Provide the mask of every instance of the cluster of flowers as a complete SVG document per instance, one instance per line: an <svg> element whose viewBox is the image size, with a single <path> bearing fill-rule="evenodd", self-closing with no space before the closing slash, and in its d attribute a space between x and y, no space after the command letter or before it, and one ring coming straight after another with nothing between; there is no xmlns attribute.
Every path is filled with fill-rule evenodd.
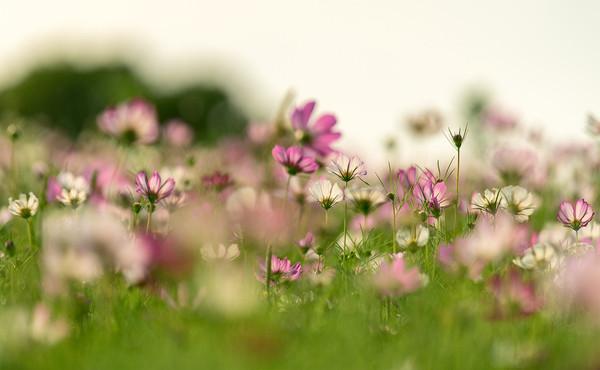
<svg viewBox="0 0 600 370"><path fill-rule="evenodd" d="M140 98L105 110L98 117L98 129L109 137L97 136L85 146L65 146L55 137L40 138L44 152L11 159L7 174L14 178L10 191L19 194L18 184L27 183L33 191L10 199L0 218L5 227L19 227L13 216L26 220L29 244L10 240L0 262L15 253L31 253L41 259L44 317L61 301L81 293L82 287L113 279L124 279L128 284L158 295L174 308L185 307L214 311L226 315L243 315L258 309L262 303L285 302L282 298L303 280L310 286L331 284L340 273L364 280L389 308L401 297L424 288L440 266L452 276L487 282L498 317L516 314L531 314L545 307L559 307L599 315L600 303L592 287L600 283L600 259L595 255L600 242L600 228L593 222L594 210L584 198L594 197L594 180L575 163L600 157L575 148L563 149L561 165L543 162L540 137L534 135L520 148L501 142L486 160L484 170L469 162L461 174L461 157L468 130L449 131L448 138L456 154L443 171L438 162L437 171L415 165L394 169L390 164L382 177L369 169L358 156L344 153L333 147L341 137L334 114L315 114L316 102L310 101L293 108L288 116L274 124L250 124L246 139L228 138L211 150L194 144L193 130L181 120L169 120L161 131L155 108ZM509 135L524 136L513 117L492 109L481 113L482 130L493 130L494 136ZM443 123L440 114L430 110L408 118L408 128L420 136L438 132ZM36 332L36 337L56 339L68 334L69 324L61 319L59 326L47 323ZM391 236L373 242L368 235L375 229ZM546 222L541 207L556 215L558 223ZM15 153L22 136L9 136ZM581 186L574 188L565 179L578 178ZM557 201L556 192L576 202Z"/></svg>

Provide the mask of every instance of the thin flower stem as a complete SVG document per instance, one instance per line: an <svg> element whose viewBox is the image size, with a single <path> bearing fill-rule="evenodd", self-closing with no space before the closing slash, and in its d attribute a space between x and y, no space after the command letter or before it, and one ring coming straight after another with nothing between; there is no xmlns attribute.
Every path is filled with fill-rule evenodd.
<svg viewBox="0 0 600 370"><path fill-rule="evenodd" d="M325 210L325 227L329 226L328 225L328 212L329 211Z"/></svg>
<svg viewBox="0 0 600 370"><path fill-rule="evenodd" d="M29 218L26 220L27 224L28 241L30 248L33 248L33 244L32 227L32 220L33 219Z"/></svg>
<svg viewBox="0 0 600 370"><path fill-rule="evenodd" d="M290 184L292 176L290 175L289 174L286 184L285 192L284 209L287 210L289 198L289 192Z"/></svg>
<svg viewBox="0 0 600 370"><path fill-rule="evenodd" d="M460 202L459 184L460 178L460 160L461 158L460 153L461 153L460 148L460 146L457 150L457 164L456 185L456 205L454 217L454 226L455 230L458 222L458 210Z"/></svg>
<svg viewBox="0 0 600 370"><path fill-rule="evenodd" d="M343 229L343 234L344 232L343 239L343 247L344 251L346 251L347 227L347 212L347 190L348 182L345 182L344 189L344 208Z"/></svg>
<svg viewBox="0 0 600 370"><path fill-rule="evenodd" d="M397 247L396 236L396 207L395 200L392 200L392 210L393 214L392 227L392 248L393 254L396 254Z"/></svg>
<svg viewBox="0 0 600 370"><path fill-rule="evenodd" d="M271 263L272 257L272 248L270 244L268 244L265 259L266 272L265 281L266 288L267 298L270 302L270 284L272 269Z"/></svg>
<svg viewBox="0 0 600 370"><path fill-rule="evenodd" d="M150 233L151 229L151 225L152 213L154 213L150 210L148 210L147 217L146 229L146 233Z"/></svg>

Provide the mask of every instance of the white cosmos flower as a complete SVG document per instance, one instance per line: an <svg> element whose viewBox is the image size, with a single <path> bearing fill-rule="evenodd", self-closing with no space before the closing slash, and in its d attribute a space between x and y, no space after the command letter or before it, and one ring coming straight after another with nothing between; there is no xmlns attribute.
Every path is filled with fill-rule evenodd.
<svg viewBox="0 0 600 370"><path fill-rule="evenodd" d="M501 209L506 208L506 201L502 195L499 189L495 188L490 189L486 189L483 193L474 193L471 200L471 210L478 212L483 212L488 213L494 215Z"/></svg>
<svg viewBox="0 0 600 370"><path fill-rule="evenodd" d="M397 232L396 237L397 242L400 249L403 250L407 249L411 250L415 250L426 245L429 239L429 229L422 225L418 225L414 232L410 230L406 229L402 229Z"/></svg>
<svg viewBox="0 0 600 370"><path fill-rule="evenodd" d="M240 254L239 248L237 244L230 244L227 248L224 244L212 245L208 244L201 248L201 252L202 258L206 261L232 261L236 259Z"/></svg>
<svg viewBox="0 0 600 370"><path fill-rule="evenodd" d="M37 197L30 191L28 195L21 193L18 199L13 199L12 197L8 199L8 209L11 214L27 219L33 216L37 213L39 205L39 201Z"/></svg>
<svg viewBox="0 0 600 370"><path fill-rule="evenodd" d="M361 188L357 188L350 190L348 194L348 198L353 204L357 212L362 214L367 215L372 212L376 208L386 202L388 198L387 198L385 194L380 188L376 187L363 187Z"/></svg>
<svg viewBox="0 0 600 370"><path fill-rule="evenodd" d="M67 206L71 206L75 208L84 203L87 199L90 192L90 188L89 184L85 178L81 176L76 176L70 172L61 172L57 177L57 181L61 187L61 191L57 197L58 201Z"/></svg>
<svg viewBox="0 0 600 370"><path fill-rule="evenodd" d="M501 192L504 197L507 210L512 214L517 222L526 222L537 207L537 200L535 196L523 187L517 186L507 186L502 188Z"/></svg>
<svg viewBox="0 0 600 370"><path fill-rule="evenodd" d="M356 156L348 156L344 154L340 153L334 158L333 158L327 168L329 172L337 177L342 181L347 183L351 181L357 177L366 176L367 172L363 162Z"/></svg>
<svg viewBox="0 0 600 370"><path fill-rule="evenodd" d="M539 270L546 270L548 271L553 270L559 265L559 256L554 246L549 243L539 243L527 249L522 256L513 260L513 263L523 269L532 270L532 269Z"/></svg>
<svg viewBox="0 0 600 370"><path fill-rule="evenodd" d="M309 186L309 191L311 196L313 200L317 202L326 210L328 210L343 199L343 193L337 183L333 183L326 179L322 179L314 182Z"/></svg>

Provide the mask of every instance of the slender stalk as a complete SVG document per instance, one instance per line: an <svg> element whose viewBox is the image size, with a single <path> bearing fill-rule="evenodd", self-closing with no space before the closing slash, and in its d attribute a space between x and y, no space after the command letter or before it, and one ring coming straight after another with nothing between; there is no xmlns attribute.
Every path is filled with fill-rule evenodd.
<svg viewBox="0 0 600 370"><path fill-rule="evenodd" d="M460 178L460 147L457 150L457 164L456 185L456 205L454 219L454 227L456 230L456 226L458 221L458 210L460 202L459 184Z"/></svg>
<svg viewBox="0 0 600 370"><path fill-rule="evenodd" d="M344 189L344 208L343 229L343 234L344 232L343 239L343 245L344 251L346 251L347 231L347 212L348 214L347 207L348 209L347 202L347 192L348 182L345 182Z"/></svg>
<svg viewBox="0 0 600 370"><path fill-rule="evenodd" d="M266 274L265 281L267 297L270 302L270 282L272 270L271 262L272 258L272 248L270 244L268 244L265 258Z"/></svg>
<svg viewBox="0 0 600 370"><path fill-rule="evenodd" d="M329 211L325 210L325 227L329 226L328 225L328 212Z"/></svg>
<svg viewBox="0 0 600 370"><path fill-rule="evenodd" d="M150 233L151 227L152 212L153 213L151 210L148 210L147 215L146 232L146 233Z"/></svg>
<svg viewBox="0 0 600 370"><path fill-rule="evenodd" d="M33 244L32 227L32 220L33 219L29 218L25 221L27 222L27 227L28 241L30 248L33 248Z"/></svg>
<svg viewBox="0 0 600 370"><path fill-rule="evenodd" d="M289 192L290 184L292 176L290 175L287 180L286 185L285 192L284 209L287 210L289 198Z"/></svg>
<svg viewBox="0 0 600 370"><path fill-rule="evenodd" d="M392 227L392 248L393 254L396 254L397 247L396 236L396 204L395 200L392 200L392 210L393 214Z"/></svg>

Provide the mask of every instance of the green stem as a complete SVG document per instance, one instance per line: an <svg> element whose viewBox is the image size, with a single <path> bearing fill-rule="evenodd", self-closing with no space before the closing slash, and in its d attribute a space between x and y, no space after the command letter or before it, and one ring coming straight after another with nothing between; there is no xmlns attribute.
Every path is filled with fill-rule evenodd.
<svg viewBox="0 0 600 370"><path fill-rule="evenodd" d="M272 269L271 263L272 255L272 248L270 244L268 244L265 258L266 274L265 281L267 297L270 302L270 284Z"/></svg>
<svg viewBox="0 0 600 370"><path fill-rule="evenodd" d="M456 204L454 222L454 227L456 230L456 226L458 221L458 210L460 202L459 184L460 178L460 148L458 148L457 151L457 164L456 185Z"/></svg>
<svg viewBox="0 0 600 370"><path fill-rule="evenodd" d="M392 203L393 220L392 221L392 248L393 254L396 254L397 247L396 236L396 207L395 200L393 200Z"/></svg>
<svg viewBox="0 0 600 370"><path fill-rule="evenodd" d="M344 189L344 208L343 229L343 234L344 232L343 239L343 247L344 251L346 251L347 231L347 203L347 190L348 182L345 182Z"/></svg>
<svg viewBox="0 0 600 370"><path fill-rule="evenodd" d="M32 220L33 219L29 218L25 221L27 222L27 226L28 240L30 248L33 248L33 244L32 227Z"/></svg>
<svg viewBox="0 0 600 370"><path fill-rule="evenodd" d="M151 224L152 214L153 213L152 210L148 210L147 216L146 233L150 233L151 228Z"/></svg>

